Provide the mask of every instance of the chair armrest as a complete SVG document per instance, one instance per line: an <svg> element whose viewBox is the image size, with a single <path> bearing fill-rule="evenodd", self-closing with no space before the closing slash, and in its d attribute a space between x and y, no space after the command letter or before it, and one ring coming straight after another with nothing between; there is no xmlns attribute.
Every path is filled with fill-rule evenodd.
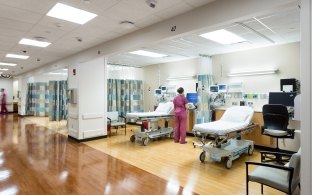
<svg viewBox="0 0 312 195"><path fill-rule="evenodd" d="M268 154L277 155L283 156L290 157L293 155L289 153L276 152L272 151L260 151L261 157L263 153L264 154Z"/></svg>
<svg viewBox="0 0 312 195"><path fill-rule="evenodd" d="M123 118L125 123L126 123L126 117L121 115L118 116L121 118Z"/></svg>
<svg viewBox="0 0 312 195"><path fill-rule="evenodd" d="M289 172L293 172L295 170L293 169L295 168L286 166L274 164L263 163L250 161L247 161L245 162L246 166L252 165L261 166L273 168L284 170Z"/></svg>
<svg viewBox="0 0 312 195"><path fill-rule="evenodd" d="M108 116L107 118L111 124L111 120Z"/></svg>

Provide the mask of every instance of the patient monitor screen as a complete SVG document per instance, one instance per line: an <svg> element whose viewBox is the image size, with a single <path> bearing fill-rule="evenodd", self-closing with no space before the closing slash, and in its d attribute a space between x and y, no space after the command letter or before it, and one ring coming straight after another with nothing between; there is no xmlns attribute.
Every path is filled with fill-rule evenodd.
<svg viewBox="0 0 312 195"><path fill-rule="evenodd" d="M161 89L155 89L155 90L154 94L157 95L161 95L162 93Z"/></svg>

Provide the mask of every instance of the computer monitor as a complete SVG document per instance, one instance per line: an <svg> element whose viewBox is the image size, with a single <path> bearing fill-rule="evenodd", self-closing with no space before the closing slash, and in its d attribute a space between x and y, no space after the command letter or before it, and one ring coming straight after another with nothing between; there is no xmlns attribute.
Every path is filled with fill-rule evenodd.
<svg viewBox="0 0 312 195"><path fill-rule="evenodd" d="M155 89L154 94L155 95L161 95L162 94L162 90L160 89Z"/></svg>
<svg viewBox="0 0 312 195"><path fill-rule="evenodd" d="M164 92L162 93L167 92L167 87L165 86L161 86L161 91Z"/></svg>
<svg viewBox="0 0 312 195"><path fill-rule="evenodd" d="M212 85L211 87L210 85L209 91L215 93L213 92L218 92L218 85Z"/></svg>
<svg viewBox="0 0 312 195"><path fill-rule="evenodd" d="M219 84L218 87L218 92L227 92L227 85L223 84Z"/></svg>
<svg viewBox="0 0 312 195"><path fill-rule="evenodd" d="M187 92L186 97L189 103L194 103L194 104L198 102L198 94L196 93L188 93Z"/></svg>
<svg viewBox="0 0 312 195"><path fill-rule="evenodd" d="M269 104L281 104L287 106L294 106L294 98L296 97L296 93L292 92L270 92L269 95Z"/></svg>

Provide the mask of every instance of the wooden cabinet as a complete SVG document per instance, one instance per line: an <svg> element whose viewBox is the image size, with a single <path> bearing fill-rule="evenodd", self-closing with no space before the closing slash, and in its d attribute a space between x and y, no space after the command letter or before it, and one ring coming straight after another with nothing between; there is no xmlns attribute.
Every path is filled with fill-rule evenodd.
<svg viewBox="0 0 312 195"><path fill-rule="evenodd" d="M195 119L195 112L197 111L193 110L188 110L187 113L187 133L192 133L192 132L194 125L195 121L194 123Z"/></svg>
<svg viewBox="0 0 312 195"><path fill-rule="evenodd" d="M192 133L193 127L195 123L195 112L197 111L193 110L188 110L187 113L187 125L186 127L187 133ZM169 122L168 126L174 128L174 116L173 118L169 120ZM164 127L165 121L164 119L160 119L158 123L158 124L160 127Z"/></svg>
<svg viewBox="0 0 312 195"><path fill-rule="evenodd" d="M248 140L252 140L254 141L256 145L270 147L275 148L276 146L276 141L268 136L264 135L261 134L261 126L263 126L263 117L262 112L255 112L252 119L252 123L258 124L256 128L251 132L242 136L242 138ZM213 112L215 112L215 116L216 120L219 120L222 116L224 112L224 110L217 109Z"/></svg>

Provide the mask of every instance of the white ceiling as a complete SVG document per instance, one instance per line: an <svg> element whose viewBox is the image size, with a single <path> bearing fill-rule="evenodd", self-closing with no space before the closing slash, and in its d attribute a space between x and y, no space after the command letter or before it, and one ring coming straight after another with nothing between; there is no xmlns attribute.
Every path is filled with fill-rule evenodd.
<svg viewBox="0 0 312 195"><path fill-rule="evenodd" d="M108 60L110 64L120 64L136 66L142 66L180 60L197 57L201 54L209 55L213 55L231 52L248 49L270 46L278 44L283 44L300 41L300 11L297 6L294 6L282 11L260 16L243 21L238 21L234 23L218 27L218 29L210 29L207 28L184 36L168 40L166 40L156 44L146 46L143 48L139 48L149 51L156 52L169 55L168 57L158 58L153 58L135 55L134 54L126 53L110 56ZM198 35L208 32L220 29L225 29L242 37L248 41L247 42L229 45L223 45L201 37Z"/></svg>
<svg viewBox="0 0 312 195"><path fill-rule="evenodd" d="M0 62L8 62L17 63L17 67L9 67L9 74L17 75L68 56L99 44L145 27L169 18L189 11L195 8L214 1L215 0L158 0L156 8L149 8L144 0L51 0L2 0L0 4ZM57 2L59 2L97 14L97 17L84 25L80 25L49 17L45 15ZM52 44L46 48L39 48L17 44L21 38L33 38L35 37L44 37ZM26 60L9 59L4 56L8 53L23 54L25 50L27 55L31 57ZM135 23L135 28L127 29L120 25L120 21L128 20ZM82 42L77 41L77 37L81 38Z"/></svg>

